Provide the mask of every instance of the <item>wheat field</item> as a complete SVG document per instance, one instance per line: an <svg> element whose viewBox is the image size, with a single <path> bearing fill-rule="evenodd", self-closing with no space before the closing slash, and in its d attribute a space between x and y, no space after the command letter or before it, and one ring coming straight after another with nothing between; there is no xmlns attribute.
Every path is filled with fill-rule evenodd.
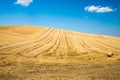
<svg viewBox="0 0 120 80"><path fill-rule="evenodd" d="M39 27L31 26L0 26L0 80L96 80L100 79L104 80L108 79L113 80L118 80L120 79L119 74L120 76L120 37L91 34L77 32L71 31L52 28ZM109 53L110 52L114 53L112 57L107 57L107 53Z"/></svg>

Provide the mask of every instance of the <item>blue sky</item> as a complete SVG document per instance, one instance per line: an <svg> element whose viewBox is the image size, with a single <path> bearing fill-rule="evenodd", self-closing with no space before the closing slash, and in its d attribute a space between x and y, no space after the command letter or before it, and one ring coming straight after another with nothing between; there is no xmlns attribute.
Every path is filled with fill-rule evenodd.
<svg viewBox="0 0 120 80"><path fill-rule="evenodd" d="M81 32L97 34L111 35L116 36L120 36L120 0L0 0L0 25L25 25L42 26L56 28L68 30L78 31Z"/></svg>

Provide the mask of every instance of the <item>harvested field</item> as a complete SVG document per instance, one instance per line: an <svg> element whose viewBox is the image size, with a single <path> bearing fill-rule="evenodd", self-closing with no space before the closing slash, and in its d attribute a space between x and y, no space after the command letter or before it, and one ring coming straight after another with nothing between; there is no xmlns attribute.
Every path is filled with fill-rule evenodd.
<svg viewBox="0 0 120 80"><path fill-rule="evenodd" d="M120 76L120 39L119 37L100 35L93 34L89 34L71 31L55 29L51 28L36 27L30 26L8 26L4 27L0 26L0 80L99 80L118 80L120 79L119 74ZM106 53L113 53L113 57L108 57Z"/></svg>

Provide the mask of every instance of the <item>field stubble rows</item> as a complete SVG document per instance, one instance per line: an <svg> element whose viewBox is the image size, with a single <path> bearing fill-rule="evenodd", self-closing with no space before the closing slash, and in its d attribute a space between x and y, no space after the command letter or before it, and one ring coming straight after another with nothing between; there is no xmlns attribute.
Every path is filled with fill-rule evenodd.
<svg viewBox="0 0 120 80"><path fill-rule="evenodd" d="M1 35L0 42L0 79L3 80L17 80L15 79L22 80L73 80L118 80L120 79L119 74L120 76L120 54L119 56L120 50L120 38L118 37L100 35L88 34L75 32L71 31L54 29L50 28L22 27L0 27L0 37ZM114 54L113 57L107 57L107 52L111 52ZM25 32L23 30L24 28Z"/></svg>

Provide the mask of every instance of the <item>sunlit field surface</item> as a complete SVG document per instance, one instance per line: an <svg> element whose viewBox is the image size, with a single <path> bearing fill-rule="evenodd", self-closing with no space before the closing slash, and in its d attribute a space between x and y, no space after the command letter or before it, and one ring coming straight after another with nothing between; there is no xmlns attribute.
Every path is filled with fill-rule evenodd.
<svg viewBox="0 0 120 80"><path fill-rule="evenodd" d="M4 27L0 26L0 80L119 80L120 78L120 39L119 37L100 35L83 33L71 31L49 28L30 26L8 26ZM111 57L106 56L109 52L113 54Z"/></svg>

